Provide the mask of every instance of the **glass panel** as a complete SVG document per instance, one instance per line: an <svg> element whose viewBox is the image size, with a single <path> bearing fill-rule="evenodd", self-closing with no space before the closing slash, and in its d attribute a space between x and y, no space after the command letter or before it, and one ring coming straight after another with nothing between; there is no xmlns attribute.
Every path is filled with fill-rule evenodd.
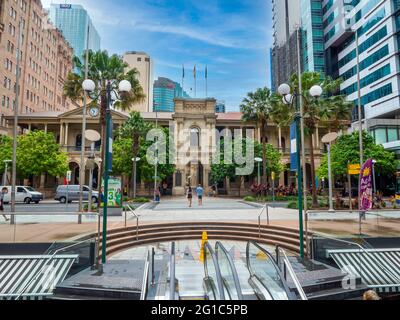
<svg viewBox="0 0 400 320"><path fill-rule="evenodd" d="M229 259L226 253L219 247L217 247L216 253L219 266L222 278L226 288L229 293L231 300L239 300L239 296L235 285L234 275L234 272L231 267L229 261ZM228 295L226 295L227 299Z"/></svg>
<svg viewBox="0 0 400 320"><path fill-rule="evenodd" d="M391 142L399 140L398 133L398 129L396 128L388 128L388 142Z"/></svg>
<svg viewBox="0 0 400 320"><path fill-rule="evenodd" d="M258 248L254 244L250 244L249 251L249 262L251 269L254 274L258 279L262 283L272 296L274 300L288 300L284 285L276 266L274 262L269 255L267 255Z"/></svg>
<svg viewBox="0 0 400 320"><path fill-rule="evenodd" d="M377 128L379 129L375 129L375 135L376 143L379 144L387 143L387 141L386 128Z"/></svg>

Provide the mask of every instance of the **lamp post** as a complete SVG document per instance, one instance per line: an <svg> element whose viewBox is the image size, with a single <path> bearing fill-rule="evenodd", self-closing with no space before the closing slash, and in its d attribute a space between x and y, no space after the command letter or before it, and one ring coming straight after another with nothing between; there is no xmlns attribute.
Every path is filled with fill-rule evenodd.
<svg viewBox="0 0 400 320"><path fill-rule="evenodd" d="M12 163L12 160L4 160L5 168L3 178L3 183L2 181L3 186L7 185L7 181L8 165L10 163Z"/></svg>
<svg viewBox="0 0 400 320"><path fill-rule="evenodd" d="M132 86L130 82L126 80L123 80L117 84L114 80L107 80L106 89L102 89L93 100L97 99L104 92L106 96L106 132L104 168L104 193L103 224L102 247L102 263L105 264L106 262L107 229L108 198L108 190L109 174L112 170L112 123L111 110L112 102L112 95L119 99L119 93L124 93L132 91ZM96 88L96 84L93 80L87 79L83 81L82 89L89 94L94 92Z"/></svg>
<svg viewBox="0 0 400 320"><path fill-rule="evenodd" d="M331 132L333 133L329 133L322 138L322 143L327 144L328 152L328 169L329 189L329 212L334 212L333 203L333 190L331 160L331 144L338 138L338 134L335 132Z"/></svg>
<svg viewBox="0 0 400 320"><path fill-rule="evenodd" d="M303 214L303 209L307 209L306 181L305 162L304 130L304 124L302 103L302 99L307 99L302 95L301 91L292 93L291 87L287 84L281 84L278 89L278 93L283 96L283 103L290 105L296 104L296 113L294 119L296 123L296 129L297 133L296 142L296 156L297 168L298 190L299 223L300 256L304 258L304 237ZM321 95L323 90L320 86L313 86L310 90L310 95L314 97ZM307 236L307 224L306 226L306 238ZM300 101L300 108L298 102L298 101ZM301 164L301 156L303 160Z"/></svg>
<svg viewBox="0 0 400 320"><path fill-rule="evenodd" d="M157 144L155 164L154 185L154 202L157 202L157 191L156 193L157 187L157 183L158 165L158 140L156 137L157 141ZM156 131L158 128L158 111L156 107ZM154 103L155 106L158 104Z"/></svg>
<svg viewBox="0 0 400 320"><path fill-rule="evenodd" d="M261 158L257 157L255 159L256 163L257 161L258 167L258 183L259 187L261 183L261 178L260 165L263 160Z"/></svg>
<svg viewBox="0 0 400 320"><path fill-rule="evenodd" d="M142 159L139 157L135 157L137 158L132 158L132 160L134 165L133 182L134 180L133 187L134 185L133 191L133 195L134 199L136 199L136 195L137 179L137 162L138 162Z"/></svg>

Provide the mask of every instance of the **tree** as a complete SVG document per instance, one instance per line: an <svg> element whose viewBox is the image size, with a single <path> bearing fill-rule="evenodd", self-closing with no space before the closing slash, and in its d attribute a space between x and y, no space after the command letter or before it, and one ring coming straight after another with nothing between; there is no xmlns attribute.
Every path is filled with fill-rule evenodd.
<svg viewBox="0 0 400 320"><path fill-rule="evenodd" d="M129 118L121 127L119 135L123 138L131 138L131 153L133 161L133 165L131 170L132 174L131 185L131 189L133 193L133 197L136 198L136 171L137 163L136 159L138 156L140 149L140 143L141 141L152 127L150 123L144 121L139 112L131 112Z"/></svg>
<svg viewBox="0 0 400 320"><path fill-rule="evenodd" d="M113 146L113 163L112 170L113 174L118 175L126 175L130 176L132 172L132 166L131 164L133 155L131 145L132 147L132 138L123 138L118 136L116 140L114 141Z"/></svg>
<svg viewBox="0 0 400 320"><path fill-rule="evenodd" d="M274 96L270 90L270 89L266 88L260 88L253 92L248 93L247 97L245 98L240 106L241 111L244 115L242 117L243 121L249 122L253 121L257 123L258 128L260 129L261 134L261 138L263 153L262 151L263 167L263 183L266 184L267 180L266 164L267 160L267 154L266 149L267 141L266 132L268 121L271 116L272 105L274 100Z"/></svg>
<svg viewBox="0 0 400 320"><path fill-rule="evenodd" d="M312 137L315 133L317 127L322 123L327 123L330 128L340 129L344 121L350 120L350 113L354 103L347 102L345 96L337 95L342 81L341 79L334 80L329 77L323 77L320 73L314 72L306 72L302 74L302 95L304 110L303 114L306 132L305 133L309 138L311 165L311 176L315 178L315 164L314 145ZM310 94L310 88L315 85L320 85L323 90L323 95L318 98L313 98ZM294 92L298 92L298 75L293 75L291 79L291 87ZM318 206L318 199L317 194L316 185L314 182L312 185L313 206Z"/></svg>
<svg viewBox="0 0 400 320"><path fill-rule="evenodd" d="M236 164L233 160L229 165L225 160L225 141L221 139L220 146L220 156L217 163L211 165L211 171L210 178L211 182L216 183L222 182L227 178L232 179L237 177L236 170L238 168L243 168L245 165ZM267 166L265 172L270 177L273 171L278 175L283 171L284 167L281 162L281 153L270 144L268 144L264 147L268 156ZM248 138L242 138L242 147L240 151L235 148L235 142L231 142L232 146L233 154L240 152L242 156L245 156L246 145L250 143L254 144L254 157L262 157L263 146L259 143ZM253 177L258 176L258 170L255 166L252 173L248 176ZM241 192L241 188L244 176L240 176L241 180L239 190L239 197Z"/></svg>
<svg viewBox="0 0 400 320"><path fill-rule="evenodd" d="M351 134L339 137L336 143L332 145L331 152L332 176L347 176L347 170L348 164L358 164L360 159L359 148L359 132L355 132ZM373 137L371 135L364 131L363 135L364 153L365 159L373 159L378 162L375 164L376 172L382 175L390 175L396 172L398 162L394 153L389 151L385 150L383 146L375 144ZM323 178L328 178L328 156L325 155L318 170L318 177Z"/></svg>
<svg viewBox="0 0 400 320"><path fill-rule="evenodd" d="M0 135L0 174L4 174L5 168L5 160L11 160L12 158L12 140L13 139L8 136L4 135ZM10 168L10 166L7 167Z"/></svg>
<svg viewBox="0 0 400 320"><path fill-rule="evenodd" d="M122 95L122 100L115 103L114 107L125 111L131 109L133 105L143 101L144 97L143 89L140 85L138 78L138 71L134 69L127 71L128 64L123 61L121 57L115 54L110 56L107 51L102 51L94 52L90 50L88 54L88 78L92 80L96 83L96 89L95 96L99 96L100 102L101 141L105 141L106 114L107 104L107 98L106 89L108 81L112 81L116 84L123 80L127 80L131 82L132 88L131 92ZM72 103L76 106L82 106L84 98L84 93L82 88L82 84L85 79L85 65L78 57L74 57L74 62L77 72L72 72L68 75L67 80L64 85L64 96L71 99ZM95 98L89 103L92 105L97 105L99 99ZM105 149L102 145L102 159L104 159L105 153ZM103 173L104 162L101 163L101 172Z"/></svg>
<svg viewBox="0 0 400 320"><path fill-rule="evenodd" d="M34 131L18 137L17 158L17 172L19 177L26 178L30 176L34 176L38 177L45 172L53 176L58 177L64 176L68 170L68 158L65 152L61 151L60 147L52 133L46 133L43 131Z"/></svg>

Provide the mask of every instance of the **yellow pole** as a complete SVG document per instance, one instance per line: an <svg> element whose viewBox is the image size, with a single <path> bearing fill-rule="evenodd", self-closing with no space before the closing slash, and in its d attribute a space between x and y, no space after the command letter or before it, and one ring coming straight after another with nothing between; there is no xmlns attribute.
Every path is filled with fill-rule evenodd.
<svg viewBox="0 0 400 320"><path fill-rule="evenodd" d="M205 230L202 234L202 242L201 246L200 253L199 261L204 263L204 250L205 244L208 240L208 235L206 231Z"/></svg>

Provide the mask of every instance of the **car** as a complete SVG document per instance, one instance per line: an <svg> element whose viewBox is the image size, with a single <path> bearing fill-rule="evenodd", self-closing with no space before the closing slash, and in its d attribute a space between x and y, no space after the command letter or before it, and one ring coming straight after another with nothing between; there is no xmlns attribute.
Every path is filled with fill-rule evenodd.
<svg viewBox="0 0 400 320"><path fill-rule="evenodd" d="M29 204L32 202L39 204L43 199L43 194L37 191L33 188L28 186L16 186L16 203L24 203ZM10 186L0 186L0 190L4 189L5 187L8 191L4 196L4 203L7 204L11 202L11 193L12 187Z"/></svg>
<svg viewBox="0 0 400 320"><path fill-rule="evenodd" d="M80 195L80 186L78 185L59 185L56 191L55 200L60 202L61 203L71 203L74 201L79 201ZM89 187L87 186L83 186L83 200L88 202L89 198ZM93 203L97 203L99 198L99 194L98 192L93 190L92 193L92 201Z"/></svg>

